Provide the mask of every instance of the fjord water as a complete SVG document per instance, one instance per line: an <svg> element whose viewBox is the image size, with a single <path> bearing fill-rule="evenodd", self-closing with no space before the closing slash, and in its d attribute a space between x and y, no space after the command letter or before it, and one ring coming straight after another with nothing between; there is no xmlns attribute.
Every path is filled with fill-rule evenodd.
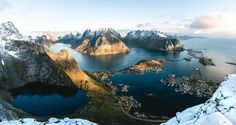
<svg viewBox="0 0 236 125"><path fill-rule="evenodd" d="M164 66L163 71L159 73L152 73L148 72L141 76L129 74L117 74L113 75L110 79L114 84L128 84L130 87L128 93L117 93L120 94L132 96L136 99L141 103L142 107L139 111L154 115L162 115L173 116L176 112L181 111L186 108L205 102L206 99L184 94L182 94L175 92L174 88L165 86L159 81L169 74L174 74L179 77L184 76L189 76L193 73L197 73L202 76L203 79L217 81L219 82L223 80L224 76L229 73L236 73L236 66L227 64L224 62L236 62L235 54L236 46L236 40L232 39L214 38L194 38L196 39L183 40L182 42L186 49L191 49L203 52L207 57L212 58L216 66L204 66L198 62L198 59L193 59L189 62L183 59L185 57L189 57L187 51L179 52L160 52L152 50L143 49L139 48L131 48L130 53L126 54L105 56L90 56L81 54L76 52L63 44L58 44L51 48L51 50L58 52L59 50L64 48L68 50L74 57L80 66L84 70L90 71L111 70L118 70L132 65L143 59L155 59L164 58L169 61ZM201 72L196 72L195 68L199 68Z"/></svg>
<svg viewBox="0 0 236 125"><path fill-rule="evenodd" d="M115 84L125 84L129 85L129 89L128 93L120 92L116 93L119 95L125 95L132 96L141 103L141 108L136 110L140 111L139 112L151 115L164 116L171 116L171 117L175 116L175 113L183 110L189 107L189 106L193 106L204 102L208 99L192 96L187 94L183 94L175 92L174 87L165 86L165 85L160 82L160 80L168 74L164 73L160 73L146 72L144 75L140 76L132 74L116 74L109 79Z"/></svg>
<svg viewBox="0 0 236 125"><path fill-rule="evenodd" d="M49 85L44 85L41 83L30 83L30 84L17 88L10 90L14 98L11 103L16 107L28 113L33 115L44 116L57 116L61 115L70 114L76 111L77 111L87 104L88 100L89 100L85 92L72 88L65 87L61 87Z"/></svg>
<svg viewBox="0 0 236 125"><path fill-rule="evenodd" d="M88 71L114 70L122 69L135 64L139 61L143 59L153 59L164 58L170 61L165 65L166 68L170 68L167 73L175 73L180 76L184 75L188 75L193 72L194 72L195 68L199 68L204 79L222 81L225 75L229 73L236 73L236 66L224 63L227 62L236 62L235 54L236 46L236 39L212 38L192 38L194 39L182 40L181 39L181 43L185 46L183 48L196 50L198 51L202 51L207 57L212 58L216 66L204 66L198 63L198 59L193 59L192 61L188 62L182 59L189 56L186 51L180 52L161 52L157 51L138 48L130 48L130 53L126 54L115 55L97 56L90 56L79 53L73 50L66 44L59 43L50 48L53 51L58 52L62 49L67 49L73 56L82 69Z"/></svg>

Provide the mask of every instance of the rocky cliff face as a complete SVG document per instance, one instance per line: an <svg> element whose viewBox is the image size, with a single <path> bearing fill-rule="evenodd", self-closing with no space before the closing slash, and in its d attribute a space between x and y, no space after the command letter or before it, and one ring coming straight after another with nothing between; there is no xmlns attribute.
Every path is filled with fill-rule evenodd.
<svg viewBox="0 0 236 125"><path fill-rule="evenodd" d="M8 86L1 84L0 86L3 86L3 88L21 86L28 83L34 82L38 82L52 84L56 84L73 85L73 83L70 79L48 56L44 47L29 39L22 36L10 21L9 23L2 24L0 29L2 34L0 34L1 38L0 43L0 48L1 50L0 57L2 64L0 70L4 71L0 73L0 83L9 83Z"/></svg>
<svg viewBox="0 0 236 125"><path fill-rule="evenodd" d="M99 34L96 33L92 35L91 33L85 33L88 35L84 35L82 43L79 46L75 48L76 51L87 54L92 55L107 55L116 54L125 53L129 52L129 48L117 37L120 37L120 35L112 35L114 34L113 32L108 30L109 31L103 32L99 32Z"/></svg>
<svg viewBox="0 0 236 125"><path fill-rule="evenodd" d="M137 31L133 31L129 32L125 38L125 44L129 46L130 47L135 47L151 49L163 51L181 50L183 50L183 47L178 39L169 37L165 34L158 31L154 31L136 30Z"/></svg>
<svg viewBox="0 0 236 125"><path fill-rule="evenodd" d="M73 81L69 78L65 72L56 65L54 61L50 59L46 52L46 49L42 46L38 44L31 39L20 34L16 27L14 26L12 22L8 22L0 25L0 80L0 88L1 94L11 88L22 86L29 83L34 82L50 84L68 86L74 86ZM17 116L14 112L26 114L26 113L19 111L3 100L0 99L0 120L9 120L17 118ZM3 94L2 96L5 98Z"/></svg>
<svg viewBox="0 0 236 125"><path fill-rule="evenodd" d="M189 108L185 110L180 113L176 113L176 117L175 117L171 119L167 122L162 125L235 125L236 123L236 74L230 74L225 77L225 81L221 83L220 87L219 87L213 95L211 99L207 100L206 103L202 104Z"/></svg>

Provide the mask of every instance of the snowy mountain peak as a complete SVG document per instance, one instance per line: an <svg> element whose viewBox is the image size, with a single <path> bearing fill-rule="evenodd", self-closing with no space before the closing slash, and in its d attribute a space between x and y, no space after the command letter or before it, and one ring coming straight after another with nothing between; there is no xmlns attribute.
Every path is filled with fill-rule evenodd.
<svg viewBox="0 0 236 125"><path fill-rule="evenodd" d="M236 123L236 74L230 74L226 76L224 81L222 82L220 86L213 95L212 98L208 100L203 104L198 105L187 109L180 113L177 113L175 117L171 119L166 123L162 124L165 125L203 125L201 124L210 125L221 125L225 124L230 125L235 125Z"/></svg>
<svg viewBox="0 0 236 125"><path fill-rule="evenodd" d="M153 30L136 30L134 31L130 31L127 35L127 37L136 38L149 38L147 37L152 38L165 38L169 37L165 34L159 31Z"/></svg>
<svg viewBox="0 0 236 125"><path fill-rule="evenodd" d="M18 30L11 21L9 21L0 25L0 38L3 39L21 39L23 38L22 34L20 34Z"/></svg>
<svg viewBox="0 0 236 125"><path fill-rule="evenodd" d="M9 21L8 22L1 24L0 27L1 31L4 30L14 33L19 33L18 29L14 26L13 22Z"/></svg>
<svg viewBox="0 0 236 125"><path fill-rule="evenodd" d="M104 33L109 33L118 38L122 38L121 37L120 33L111 28L101 28L101 29L93 31L89 29L85 30L85 32L83 34L83 38L89 38L94 40L98 38L100 36L106 34Z"/></svg>

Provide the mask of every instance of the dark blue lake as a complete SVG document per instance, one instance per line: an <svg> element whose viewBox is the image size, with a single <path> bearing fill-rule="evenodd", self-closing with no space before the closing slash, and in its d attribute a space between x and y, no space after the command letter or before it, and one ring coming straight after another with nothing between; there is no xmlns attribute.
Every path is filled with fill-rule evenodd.
<svg viewBox="0 0 236 125"><path fill-rule="evenodd" d="M19 88L11 89L10 91L14 98L11 103L16 107L23 110L24 111L33 115L46 116L57 116L61 115L70 114L76 111L77 109L77 111L86 105L89 100L89 99L84 91L82 91L72 88L53 86L44 85L40 83L32 83Z"/></svg>

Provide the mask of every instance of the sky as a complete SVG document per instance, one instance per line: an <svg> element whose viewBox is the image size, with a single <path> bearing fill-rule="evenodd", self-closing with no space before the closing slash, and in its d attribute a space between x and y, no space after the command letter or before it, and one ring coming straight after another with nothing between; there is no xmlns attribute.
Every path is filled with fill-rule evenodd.
<svg viewBox="0 0 236 125"><path fill-rule="evenodd" d="M11 21L16 25L19 30L23 32L34 31L83 31L86 29L91 29L95 30L101 28L113 28L117 30L124 30L143 29L148 30L153 29L165 32L185 34L192 34L214 36L236 36L236 0L0 0L0 23Z"/></svg>

